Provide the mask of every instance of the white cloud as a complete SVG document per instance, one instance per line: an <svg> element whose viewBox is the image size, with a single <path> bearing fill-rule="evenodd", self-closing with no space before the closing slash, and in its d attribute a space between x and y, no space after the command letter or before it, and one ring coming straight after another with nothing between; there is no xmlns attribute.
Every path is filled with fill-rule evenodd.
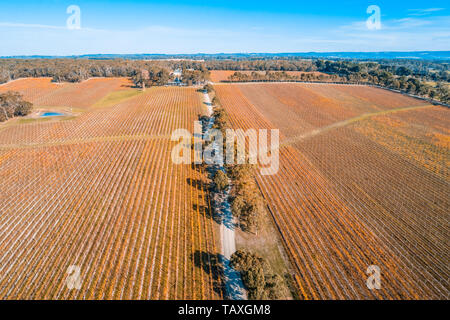
<svg viewBox="0 0 450 320"><path fill-rule="evenodd" d="M434 12L436 12L441 11L446 9L444 8L427 8L425 9L408 9L410 17L411 16L419 16L428 15Z"/></svg>
<svg viewBox="0 0 450 320"><path fill-rule="evenodd" d="M330 31L326 38L335 40L335 42L340 41L341 46L346 51L350 49L357 51L409 51L432 50L441 50L445 51L450 49L450 43L448 36L450 33L450 17L446 16L438 16L416 17L406 16L408 17L397 19L382 19L382 30L369 30L366 25L365 21L355 21Z"/></svg>
<svg viewBox="0 0 450 320"><path fill-rule="evenodd" d="M430 25L434 22L431 20L420 19L407 17L407 18L398 19L390 21L389 26L392 29L403 29L410 28L419 27L427 25Z"/></svg>
<svg viewBox="0 0 450 320"><path fill-rule="evenodd" d="M64 30L70 30L65 26L44 25L42 24L30 24L18 23L4 22L0 22L0 27L13 28L22 28L39 29L43 29ZM97 31L101 32L108 31L102 29L84 28L79 29L75 29L78 31L82 30L85 31Z"/></svg>
<svg viewBox="0 0 450 320"><path fill-rule="evenodd" d="M79 30L69 30L64 26L57 26L0 22L0 38L4 40L0 49L0 55L65 55L95 53L190 53L203 52L207 53L228 52L290 52L313 51L389 51L450 50L450 16L411 16L405 14L405 17L397 19L386 19L382 17L382 30L367 30L366 21L353 21L339 27L330 24L301 26L297 28L284 28L282 22L278 28L250 25L246 28L220 27L213 28L199 27L186 28L170 25L153 25L133 30L102 30L90 28L83 28ZM439 8L429 8L427 12L434 12Z"/></svg>
<svg viewBox="0 0 450 320"><path fill-rule="evenodd" d="M4 27L21 28L32 28L51 29L66 29L66 27L62 26L56 26L37 24L30 24L18 23L4 22L0 22L0 27Z"/></svg>

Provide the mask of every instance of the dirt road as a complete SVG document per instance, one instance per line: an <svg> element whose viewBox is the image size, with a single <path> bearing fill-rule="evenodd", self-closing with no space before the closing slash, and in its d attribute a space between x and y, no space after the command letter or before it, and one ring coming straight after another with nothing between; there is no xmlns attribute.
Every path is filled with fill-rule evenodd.
<svg viewBox="0 0 450 320"><path fill-rule="evenodd" d="M223 266L224 283L226 292L227 299L236 300L243 300L247 299L246 292L241 277L240 273L230 266L230 256L236 251L235 230L236 225L230 208L229 197L229 189L228 189L218 194L215 198L215 204L216 214L220 215L221 221L220 231L221 237L221 248L222 254L221 258ZM206 136L213 125L214 119L212 118L213 108L208 94L204 92L204 102L208 109L208 115L210 118L205 134ZM219 170L224 171L223 162L210 167L214 175ZM219 153L219 146L213 142L213 147L216 153Z"/></svg>

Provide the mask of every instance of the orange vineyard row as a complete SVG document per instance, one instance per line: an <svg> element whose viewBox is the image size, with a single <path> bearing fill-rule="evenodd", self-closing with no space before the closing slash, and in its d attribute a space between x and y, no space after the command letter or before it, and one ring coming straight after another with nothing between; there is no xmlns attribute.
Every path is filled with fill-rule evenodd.
<svg viewBox="0 0 450 320"><path fill-rule="evenodd" d="M203 110L200 94L191 88L153 88L139 96L101 111L92 109L71 120L8 126L0 131L0 182L2 193L0 199L0 223L2 230L0 237L0 297L6 299L101 299L222 299L221 279L217 267L218 245L217 227L211 218L206 175L200 168L173 164L170 155L173 144L170 140L170 132L177 128L192 129L194 121ZM70 265L80 266L82 285L80 290L70 289L66 286L67 270Z"/></svg>
<svg viewBox="0 0 450 320"><path fill-rule="evenodd" d="M363 130L369 130L364 121L322 132L280 148L280 171L272 176L258 176L257 180L267 201L289 257L295 269L295 278L300 296L306 299L318 299L375 298L394 299L449 298L448 241L448 165L439 176L418 160L420 151L411 147L405 148L405 141L386 132L390 139L390 146L398 146L402 151L393 151L369 133L369 140ZM244 84L240 85L216 85L215 89L235 128L279 128L281 142L300 133L306 133L345 119L389 108L389 101L378 101L384 91L378 89L335 86L288 84ZM366 268L371 265L379 266L382 273L382 286L380 290L370 290L366 285ZM384 97L392 100L392 108L422 105L419 101L389 93ZM444 146L435 153L448 155L449 149ZM441 107L434 107L420 110L425 113ZM449 123L448 110L445 110L445 124ZM388 117L398 116L392 112Z"/></svg>

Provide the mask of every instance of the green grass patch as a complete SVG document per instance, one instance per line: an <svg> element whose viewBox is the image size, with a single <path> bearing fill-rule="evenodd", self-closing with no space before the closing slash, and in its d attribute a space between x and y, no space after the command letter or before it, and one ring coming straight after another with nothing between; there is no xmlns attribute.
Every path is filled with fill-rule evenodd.
<svg viewBox="0 0 450 320"><path fill-rule="evenodd" d="M16 119L16 120L14 124L25 124L37 122L46 122L52 120L52 118L50 117L40 117L38 118L20 118Z"/></svg>
<svg viewBox="0 0 450 320"><path fill-rule="evenodd" d="M106 107L114 105L131 98L138 95L142 93L143 92L139 89L131 89L127 90L123 90L117 91L112 92L97 102L92 106L95 108L99 108Z"/></svg>

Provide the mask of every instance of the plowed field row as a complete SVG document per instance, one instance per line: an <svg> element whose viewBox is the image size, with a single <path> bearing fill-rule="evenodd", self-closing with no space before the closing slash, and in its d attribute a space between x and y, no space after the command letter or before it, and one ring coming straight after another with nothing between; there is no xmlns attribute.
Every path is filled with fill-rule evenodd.
<svg viewBox="0 0 450 320"><path fill-rule="evenodd" d="M193 97L197 99L195 91L182 90L170 86L169 88L149 88L146 93L109 108L107 112L103 110L93 110L88 113L84 113L72 120L44 123L33 123L7 127L0 131L0 145L4 147L10 145L53 143L60 143L100 137L121 137L155 135L170 135L175 128L188 128L189 122L185 122L186 112L190 112L181 107L192 102ZM197 114L193 113L195 117L189 120L197 119Z"/></svg>
<svg viewBox="0 0 450 320"><path fill-rule="evenodd" d="M300 294L304 299L357 298L410 299L449 298L448 241L449 222L447 196L449 189L448 174L436 175L419 162L410 159L396 150L389 150L375 139L370 140L359 133L367 128L363 122L329 131L298 142L293 146L283 147L280 151L280 170L276 175L257 178L284 241L285 246L296 272L295 276ZM321 95L322 91L313 92L308 97L308 90L315 90L313 85L304 86L288 84L216 85L216 91L235 128L280 128L281 141L296 131L316 129L340 118L333 116L334 108L330 107L330 116L326 115L327 105L333 104L345 109L346 102L324 100L324 105L305 103L301 106L302 113L298 113L299 104ZM366 285L366 270L369 265L378 265L382 273L382 286L380 290L369 290ZM354 95L359 99L363 96L369 100L377 98L378 92L373 93L370 87ZM401 101L402 95L392 105L404 107L411 100ZM402 146L402 140L391 136L391 144ZM349 104L347 116L355 116L353 105ZM448 153L448 148L441 147L436 154ZM417 151L409 148L404 152L412 154ZM392 113L393 118L410 111L402 111L399 115ZM365 113L373 113L374 109L368 108ZM416 100L410 106L421 105ZM435 111L429 108L417 112ZM342 93L350 90L342 86ZM277 126L285 122L290 126ZM287 94L287 88L295 92ZM294 128L298 118L298 128Z"/></svg>
<svg viewBox="0 0 450 320"><path fill-rule="evenodd" d="M2 191L0 200L0 298L7 299L222 299L221 282L217 264L217 245L216 226L212 219L206 188L206 175L200 169L186 165L174 165L171 160L171 150L174 143L170 141L170 132L177 128L193 129L193 122L203 110L199 94L190 88L159 88L149 90L143 95L100 112L90 111L71 121L11 126L0 132L3 138L0 150L0 182ZM66 284L67 268L75 264L81 268L81 290L69 289ZM15 148L13 144L5 145L4 141L12 142L24 127L34 129L23 141L28 148ZM94 136L124 135L136 136L130 140L100 141L92 142L84 139ZM56 142L55 146L45 146L46 142ZM36 141L44 145L32 146Z"/></svg>
<svg viewBox="0 0 450 320"><path fill-rule="evenodd" d="M89 107L112 91L119 90L125 90L131 86L130 81L126 78L94 78L78 83L52 83L50 78L26 78L13 81L0 86L0 92L5 92L9 90L21 92L24 98L37 106L49 106L82 108L84 109Z"/></svg>

